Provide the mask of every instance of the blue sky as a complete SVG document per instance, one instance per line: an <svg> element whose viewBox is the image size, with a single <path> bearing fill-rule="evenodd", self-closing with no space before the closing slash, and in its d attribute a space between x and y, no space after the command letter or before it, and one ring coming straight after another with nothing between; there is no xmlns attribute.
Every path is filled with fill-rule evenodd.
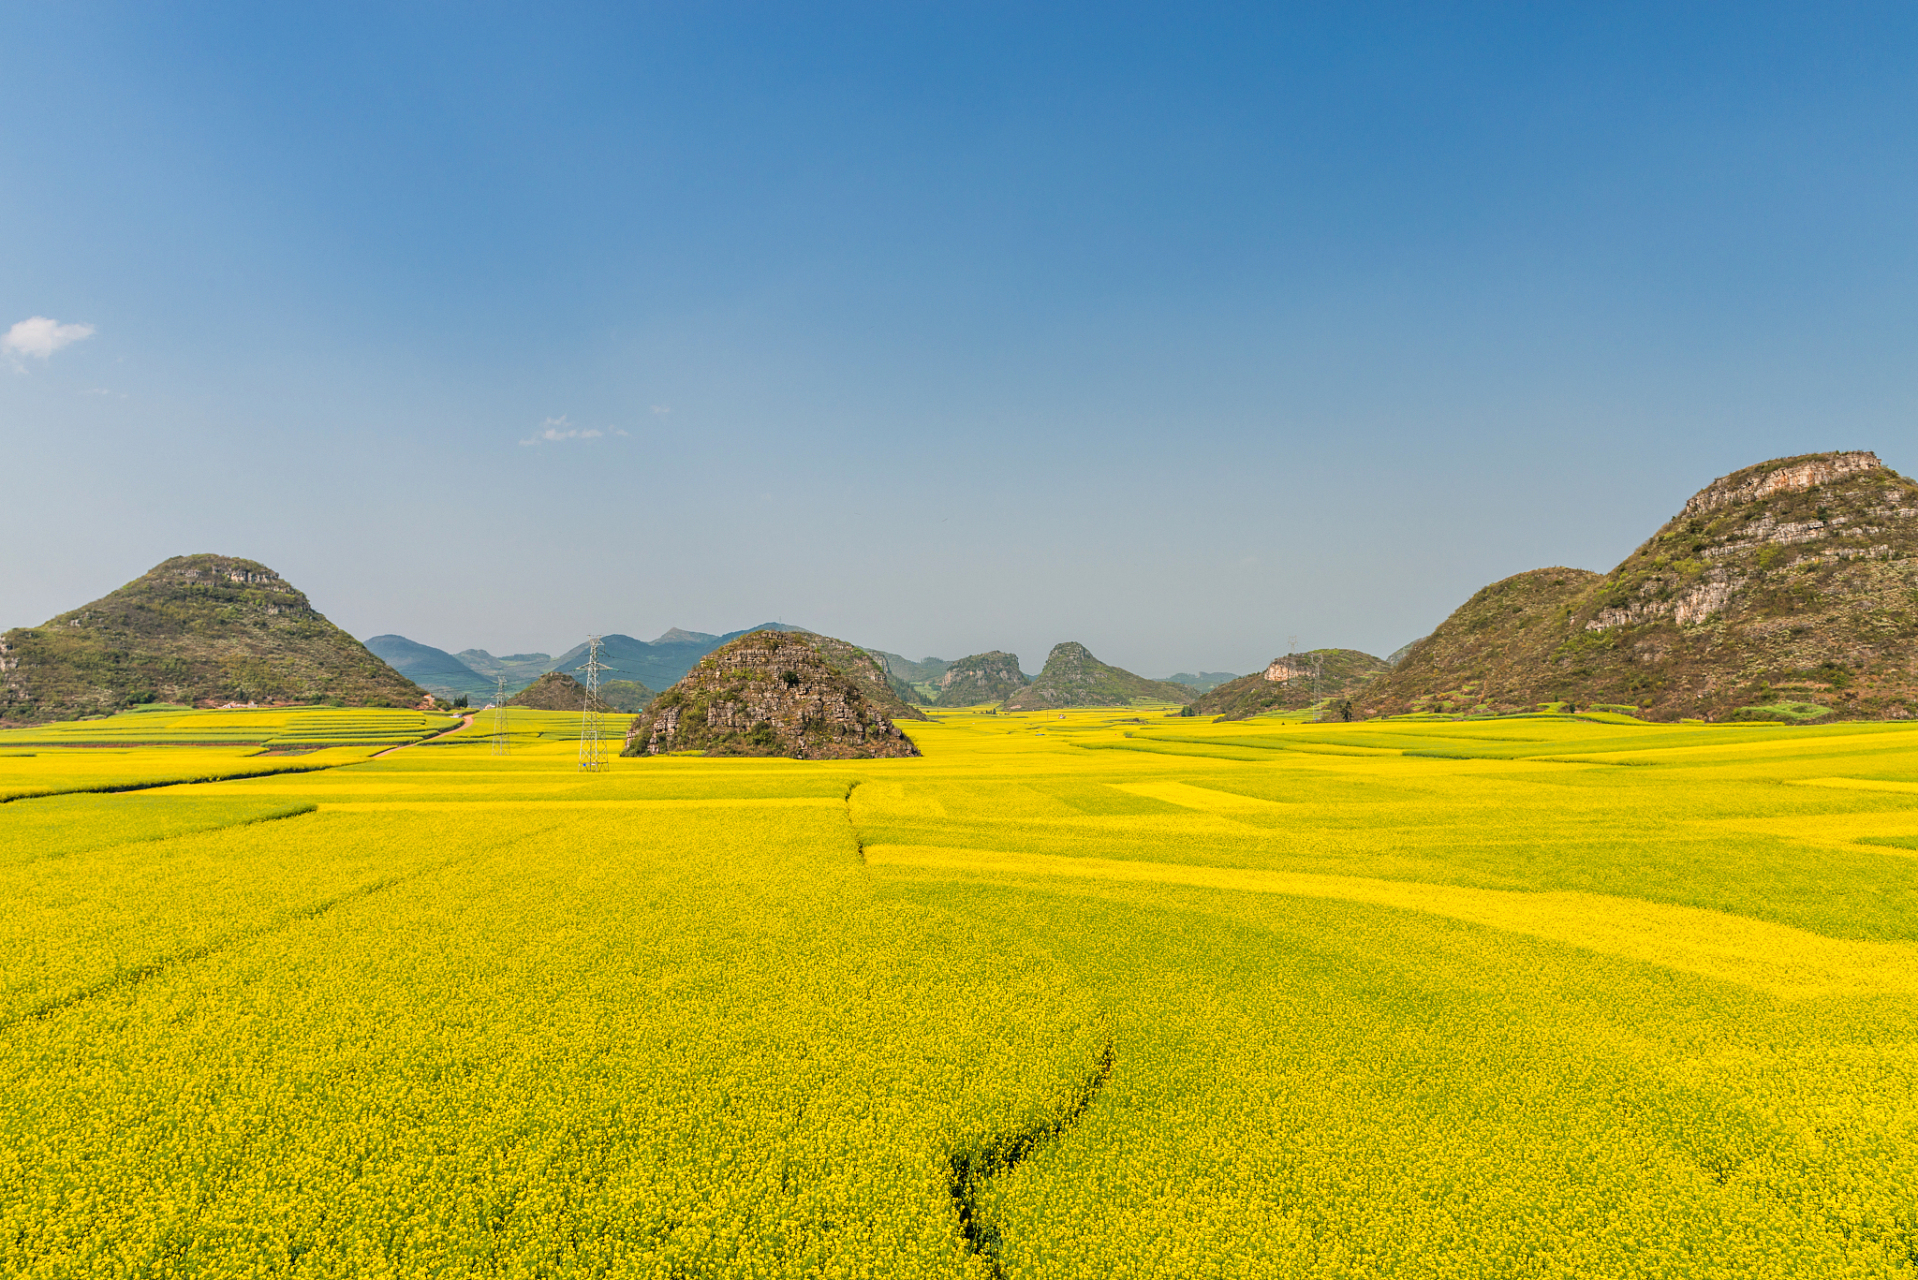
<svg viewBox="0 0 1918 1280"><path fill-rule="evenodd" d="M359 6L9 5L0 50L11 124L0 135L0 328L42 317L1 354L0 625L30 625L106 592L171 554L212 550L266 561L357 636L393 631L442 647L560 651L589 631L724 630L780 618L915 656L1011 648L1031 671L1064 638L1138 671L1249 670L1298 641L1385 652L1423 633L1486 581L1549 563L1608 569L1711 478L1768 456L1854 446L1916 470L1918 11L1908 6L887 5Z"/></svg>

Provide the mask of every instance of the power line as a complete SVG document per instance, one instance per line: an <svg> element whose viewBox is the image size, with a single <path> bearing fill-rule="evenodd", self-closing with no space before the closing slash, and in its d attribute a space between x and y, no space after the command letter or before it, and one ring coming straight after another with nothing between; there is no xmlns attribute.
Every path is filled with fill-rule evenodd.
<svg viewBox="0 0 1918 1280"><path fill-rule="evenodd" d="M603 771L610 766L604 754L602 740L604 715L599 692L599 674L609 668L600 662L601 636L589 636L589 654L586 662L578 669L585 673L579 756L579 767L586 771Z"/></svg>
<svg viewBox="0 0 1918 1280"><path fill-rule="evenodd" d="M506 704L507 699L504 684L504 677L501 673L497 678L497 694L493 709L492 738L492 755L504 756L509 754L509 740L507 730L508 718Z"/></svg>

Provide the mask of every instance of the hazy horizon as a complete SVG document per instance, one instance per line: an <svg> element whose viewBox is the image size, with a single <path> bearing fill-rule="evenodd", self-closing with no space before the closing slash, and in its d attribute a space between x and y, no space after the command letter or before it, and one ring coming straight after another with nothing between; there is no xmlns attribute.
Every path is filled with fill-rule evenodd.
<svg viewBox="0 0 1918 1280"><path fill-rule="evenodd" d="M1713 478L1773 456L1864 447L1902 471L1918 399L1918 268L1912 244L1918 12L1906 7L1471 6L1193 7L580 6L561 11L354 5L300 10L107 4L17 10L0 61L16 109L0 151L0 416L9 483L0 510L0 626L34 625L113 590L170 556L210 550L268 563L355 637L392 632L439 648L550 652L567 637L792 622L915 658L1008 649L1031 671L1063 639L1140 674L1257 669L1289 644L1390 653L1493 580L1552 563L1607 571Z"/></svg>

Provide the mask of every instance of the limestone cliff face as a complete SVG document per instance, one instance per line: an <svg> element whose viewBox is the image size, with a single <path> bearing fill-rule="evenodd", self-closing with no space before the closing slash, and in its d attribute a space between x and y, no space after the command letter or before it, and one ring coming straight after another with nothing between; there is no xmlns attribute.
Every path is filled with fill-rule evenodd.
<svg viewBox="0 0 1918 1280"><path fill-rule="evenodd" d="M1173 682L1154 681L1097 660L1082 643L1064 642L1053 648L1039 677L1007 699L1005 706L1010 711L1037 710L1072 707L1127 706L1139 701L1162 701L1183 704L1193 702L1198 695L1191 687Z"/></svg>
<svg viewBox="0 0 1918 1280"><path fill-rule="evenodd" d="M1030 682L1020 669L1017 656L1003 651L990 651L959 659L948 667L938 678L939 691L932 705L943 707L960 707L1002 702L1026 687Z"/></svg>
<svg viewBox="0 0 1918 1280"><path fill-rule="evenodd" d="M653 701L631 726L623 754L634 757L696 750L707 755L780 756L802 759L890 758L916 756L920 753L875 700L877 695L847 675L835 659L845 642L806 634L762 630L742 637L705 656L684 678Z"/></svg>
<svg viewBox="0 0 1918 1280"><path fill-rule="evenodd" d="M1839 716L1904 718L1918 711L1918 485L1888 469L1871 453L1852 451L1781 459L1742 469L1701 489L1672 520L1606 576L1564 569L1532 571L1483 589L1364 693L1366 711L1526 709L1546 701L1633 706L1650 719L1722 718L1747 708L1784 702L1816 704Z"/></svg>

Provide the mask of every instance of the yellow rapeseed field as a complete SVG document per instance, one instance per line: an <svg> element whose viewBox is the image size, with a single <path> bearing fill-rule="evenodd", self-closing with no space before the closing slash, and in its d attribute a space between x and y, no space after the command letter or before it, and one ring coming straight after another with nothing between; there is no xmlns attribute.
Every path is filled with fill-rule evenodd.
<svg viewBox="0 0 1918 1280"><path fill-rule="evenodd" d="M1614 716L1317 725L1279 716L1224 725L1150 709L1014 715L956 711L909 727L923 759L829 763L669 756L577 769L577 715L514 711L509 755L493 754L490 714L463 729L360 712L264 726L250 745L134 745L130 726L94 721L89 745L1 743L0 824L0 1271L43 1276L1815 1277L1912 1275L1918 1257L1918 730L1895 725L1653 726Z"/></svg>

